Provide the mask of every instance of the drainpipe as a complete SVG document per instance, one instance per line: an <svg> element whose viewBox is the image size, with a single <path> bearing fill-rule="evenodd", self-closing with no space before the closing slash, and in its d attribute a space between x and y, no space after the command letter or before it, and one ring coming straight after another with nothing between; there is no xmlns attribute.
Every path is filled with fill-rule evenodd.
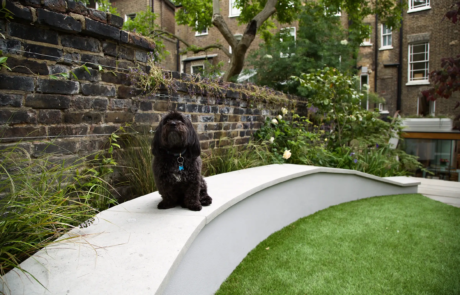
<svg viewBox="0 0 460 295"><path fill-rule="evenodd" d="M403 59L403 11L401 11L401 23L399 35L399 65L398 70L397 91L397 95L396 110L400 112L401 114L401 109L402 103L401 105L402 93L402 73L403 63L402 65ZM400 0L400 4L402 5L404 0Z"/></svg>
<svg viewBox="0 0 460 295"><path fill-rule="evenodd" d="M180 73L180 47L179 40L177 40L176 43L176 71Z"/></svg>
<svg viewBox="0 0 460 295"><path fill-rule="evenodd" d="M374 93L378 94L377 93L377 89L378 81L377 83L378 75L378 51L379 53L378 46L378 16L376 13L375 18L375 41L374 48L375 56L374 60L375 64L374 77ZM377 4L377 0L376 0L376 4Z"/></svg>

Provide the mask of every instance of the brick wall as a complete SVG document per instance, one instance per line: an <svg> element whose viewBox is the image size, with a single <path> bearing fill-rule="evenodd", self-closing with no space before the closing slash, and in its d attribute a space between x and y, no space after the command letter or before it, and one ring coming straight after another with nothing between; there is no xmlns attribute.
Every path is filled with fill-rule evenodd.
<svg viewBox="0 0 460 295"><path fill-rule="evenodd" d="M130 85L127 69L136 65L147 71L147 53L154 50L154 44L146 39L120 30L122 20L114 16L78 6L73 1L47 0L42 4L24 6L17 2L7 1L7 8L15 14L12 21L0 20L0 31L6 38L0 40L0 49L8 57L7 64L12 71L3 68L0 72L0 145L14 144L21 141L24 148L35 156L45 152L51 152L71 156L86 154L100 149L106 140L106 136L126 123L131 124L136 130L148 132L156 127L162 115L171 110L178 110L189 114L198 133L204 150L217 146L247 143L252 133L260 127L264 117L272 113L264 103L249 107L242 92L237 90L222 89L223 97L211 97L189 94L182 79L190 79L188 75L173 74L178 92L170 94L165 91L149 95ZM59 73L69 73L69 78L60 77ZM223 137L228 137L227 141L219 141ZM86 64L88 71L80 66ZM304 106L299 100L297 106ZM59 78L51 79L51 74ZM234 85L235 88L244 86Z"/></svg>

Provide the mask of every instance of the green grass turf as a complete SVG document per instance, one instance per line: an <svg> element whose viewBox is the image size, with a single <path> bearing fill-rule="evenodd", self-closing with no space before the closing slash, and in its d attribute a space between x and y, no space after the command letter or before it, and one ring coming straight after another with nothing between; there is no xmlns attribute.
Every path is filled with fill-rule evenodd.
<svg viewBox="0 0 460 295"><path fill-rule="evenodd" d="M362 294L368 295L377 294L460 294L460 209L430 199L418 194L409 194L371 198L347 203L332 207L301 219L273 234L253 249L221 286L216 294Z"/></svg>

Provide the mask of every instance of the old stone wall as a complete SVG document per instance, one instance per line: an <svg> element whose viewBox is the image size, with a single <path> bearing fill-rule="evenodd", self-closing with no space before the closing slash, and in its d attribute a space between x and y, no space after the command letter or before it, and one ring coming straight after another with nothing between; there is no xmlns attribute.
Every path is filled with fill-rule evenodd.
<svg viewBox="0 0 460 295"><path fill-rule="evenodd" d="M188 114L200 136L203 150L217 146L240 145L246 144L254 131L258 129L266 116L272 113L266 103L262 101L257 104L248 104L246 95L237 89L241 85L225 86L221 89L219 97L213 97L195 90L191 93L184 80L190 81L190 76L173 72L176 92L161 91L155 94L147 94L131 85L128 69L135 67L148 72L147 57L149 52L154 51L155 45L145 38L120 30L123 22L121 18L81 6L72 1L56 0L45 0L43 5L39 0L25 0L21 3L8 1L6 7L15 14L12 20L0 19L0 32L6 39L0 38L0 49L7 58L6 64L12 71L4 67L0 72L0 146L20 143L31 155L37 156L43 153L57 153L61 158L87 154L102 148L109 134L128 123L136 130L146 132L155 129L162 115L171 110L177 110ZM297 105L301 107L305 104L298 100Z"/></svg>

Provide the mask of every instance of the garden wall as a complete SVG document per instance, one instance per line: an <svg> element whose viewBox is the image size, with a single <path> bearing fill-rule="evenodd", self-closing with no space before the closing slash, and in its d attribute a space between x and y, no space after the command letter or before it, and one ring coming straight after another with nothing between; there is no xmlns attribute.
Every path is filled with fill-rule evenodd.
<svg viewBox="0 0 460 295"><path fill-rule="evenodd" d="M6 64L11 70L3 67L0 72L0 146L19 143L33 156L53 152L63 159L84 155L102 148L107 136L128 122L135 130L147 132L155 129L162 115L171 110L177 110L189 114L199 134L203 150L219 146L247 144L253 132L259 128L266 115L271 115L267 101L259 100L257 104L247 103L248 95L238 90L247 86L233 85L222 85L218 98L192 88L183 81L190 81L191 77L183 74L171 73L175 85L173 93L164 89L154 94L147 94L131 85L128 68L139 67L141 71L149 71L147 64L149 52L155 52L155 44L146 38L121 30L123 18L85 7L79 3L69 0L23 0L19 2L6 0L6 8L14 14L13 19L6 19L4 14L0 19L0 49L7 58ZM303 103L295 101L302 109ZM59 73L66 73L69 77L64 77ZM281 93L275 95L286 97Z"/></svg>

